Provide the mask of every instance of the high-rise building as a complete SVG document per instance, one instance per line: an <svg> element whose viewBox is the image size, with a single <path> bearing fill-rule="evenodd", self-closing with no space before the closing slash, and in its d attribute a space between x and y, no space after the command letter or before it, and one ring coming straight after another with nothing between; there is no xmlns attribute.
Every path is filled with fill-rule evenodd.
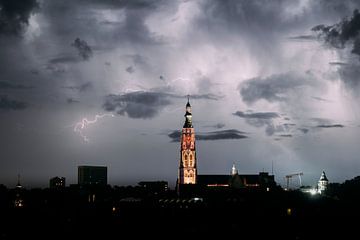
<svg viewBox="0 0 360 240"><path fill-rule="evenodd" d="M79 166L78 169L78 184L81 185L89 185L106 186L107 184L107 167L105 166Z"/></svg>
<svg viewBox="0 0 360 240"><path fill-rule="evenodd" d="M65 177L60 177L56 176L56 177L51 178L49 182L49 187L52 188L64 188L65 186Z"/></svg>
<svg viewBox="0 0 360 240"><path fill-rule="evenodd" d="M186 105L185 122L181 134L181 141L180 160L178 178L178 184L196 184L197 180L196 158L195 141L195 132L192 123L192 119L191 106L188 97L188 101Z"/></svg>

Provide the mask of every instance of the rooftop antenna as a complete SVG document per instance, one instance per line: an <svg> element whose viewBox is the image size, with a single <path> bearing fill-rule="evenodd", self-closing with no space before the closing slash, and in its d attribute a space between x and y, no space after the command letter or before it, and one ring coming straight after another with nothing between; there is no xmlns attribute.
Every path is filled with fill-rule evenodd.
<svg viewBox="0 0 360 240"><path fill-rule="evenodd" d="M270 163L272 163L271 168L271 174L274 175L273 172L273 161Z"/></svg>

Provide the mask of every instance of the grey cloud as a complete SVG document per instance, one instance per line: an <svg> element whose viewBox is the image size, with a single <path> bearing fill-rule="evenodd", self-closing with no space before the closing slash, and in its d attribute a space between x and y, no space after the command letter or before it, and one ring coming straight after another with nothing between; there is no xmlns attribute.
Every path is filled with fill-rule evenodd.
<svg viewBox="0 0 360 240"><path fill-rule="evenodd" d="M0 96L0 110L22 110L26 108L27 106L28 105L24 102L11 99L6 96Z"/></svg>
<svg viewBox="0 0 360 240"><path fill-rule="evenodd" d="M272 75L264 78L260 77L253 78L239 84L238 88L243 101L250 104L262 99L266 100L270 102L279 101L285 101L288 97L288 92L294 90L299 87L307 85L314 85L314 77L311 73L307 72L304 76L293 72L288 72L288 73Z"/></svg>
<svg viewBox="0 0 360 240"><path fill-rule="evenodd" d="M290 138L288 137L293 137L293 135L291 134L282 134L277 136L281 137L285 137Z"/></svg>
<svg viewBox="0 0 360 240"><path fill-rule="evenodd" d="M235 139L239 139L248 138L248 136L244 135L247 133L234 129L227 129L229 130L224 130L209 132L199 132L195 134L196 139L201 141L204 140L204 141L209 140L216 140ZM180 140L181 132L177 130L175 130L168 134L169 135L167 136L171 138L173 142L179 142Z"/></svg>
<svg viewBox="0 0 360 240"><path fill-rule="evenodd" d="M139 118L146 119L155 117L163 108L171 104L171 99L185 99L186 96L176 94L168 93L163 92L158 89L160 91L138 91L121 94L117 95L113 94L106 96L105 101L103 108L107 111L114 111L121 115L126 115L131 118ZM219 96L214 95L210 94L204 94L200 95L191 95L191 99L199 99L218 100Z"/></svg>
<svg viewBox="0 0 360 240"><path fill-rule="evenodd" d="M312 35L297 35L299 36L295 36L289 37L289 39L294 40L315 40L317 39L316 36Z"/></svg>
<svg viewBox="0 0 360 240"><path fill-rule="evenodd" d="M232 114L240 117L248 119L267 119L278 118L279 116L279 114L274 112L255 112L257 113L250 112L246 112L238 111Z"/></svg>
<svg viewBox="0 0 360 240"><path fill-rule="evenodd" d="M278 118L281 116L277 113L273 112L259 112L255 113L251 112L246 112L238 111L232 114L235 116L237 116L241 118L244 118L246 123L252 126L260 128L265 126L265 130L266 134L270 136L274 134L276 132L281 132L286 131L289 127L290 126L280 125L276 125L273 120L273 119Z"/></svg>
<svg viewBox="0 0 360 240"><path fill-rule="evenodd" d="M329 62L330 65L334 65L337 66L335 65L342 66L347 65L349 64L344 62L340 62L334 61L336 62Z"/></svg>
<svg viewBox="0 0 360 240"><path fill-rule="evenodd" d="M57 57L50 59L48 63L51 64L55 64L70 63L74 63L79 62L79 58L78 58L74 56L59 56L61 57Z"/></svg>
<svg viewBox="0 0 360 240"><path fill-rule="evenodd" d="M34 10L36 10L39 6L37 0L22 0L21 2L14 0L0 0L0 34L20 34L23 28L29 24L29 19Z"/></svg>
<svg viewBox="0 0 360 240"><path fill-rule="evenodd" d="M71 98L67 98L66 102L69 104L75 103L79 103L79 100L78 100Z"/></svg>
<svg viewBox="0 0 360 240"><path fill-rule="evenodd" d="M223 98L223 96L215 95L216 94L212 94L208 93L210 94L194 94L190 95L191 99L203 99L214 100L218 100L222 98Z"/></svg>
<svg viewBox="0 0 360 240"><path fill-rule="evenodd" d="M344 65L339 68L338 72L341 79L347 88L349 90L356 94L358 94L358 88L360 85L360 77L359 79L360 73L360 64L356 63L351 63L353 64Z"/></svg>
<svg viewBox="0 0 360 240"><path fill-rule="evenodd" d="M326 45L332 47L336 49L343 49L351 47L351 53L360 56L360 13L356 8L350 18L346 18L336 24L327 26L323 25L319 25L312 28L314 32L318 33L319 39L324 41ZM360 66L359 61L353 61L350 57L347 63L339 62L334 62L330 64L335 65L339 65L338 71L340 78L344 84L347 88L349 90L356 95L358 95L358 88L360 84L359 75L360 71L359 68Z"/></svg>
<svg viewBox="0 0 360 240"><path fill-rule="evenodd" d="M304 134L308 133L309 131L309 129L305 128L298 128L298 130L302 132Z"/></svg>
<svg viewBox="0 0 360 240"><path fill-rule="evenodd" d="M126 71L131 74L135 72L135 69L131 66L130 66L126 68Z"/></svg>
<svg viewBox="0 0 360 240"><path fill-rule="evenodd" d="M214 125L209 125L203 126L209 128L213 128L220 129L225 127L225 124L221 123L218 123Z"/></svg>
<svg viewBox="0 0 360 240"><path fill-rule="evenodd" d="M0 89L30 89L34 87L28 86L27 86L20 84L3 81L0 81Z"/></svg>
<svg viewBox="0 0 360 240"><path fill-rule="evenodd" d="M312 96L313 99L324 102L331 102L331 101L320 97Z"/></svg>
<svg viewBox="0 0 360 240"><path fill-rule="evenodd" d="M346 127L344 125L340 124L335 124L327 125L321 124L323 125L318 125L315 127L320 128L341 128Z"/></svg>
<svg viewBox="0 0 360 240"><path fill-rule="evenodd" d="M105 100L103 107L106 111L114 111L121 115L126 115L131 118L139 118L146 119L155 117L163 108L171 103L170 99L171 95L163 93L157 92L151 92L139 91L117 95L108 95Z"/></svg>
<svg viewBox="0 0 360 240"><path fill-rule="evenodd" d="M78 51L79 56L84 60L87 60L91 58L93 54L91 47L89 46L85 40L81 40L80 38L76 38L72 44L72 46L76 48Z"/></svg>
<svg viewBox="0 0 360 240"><path fill-rule="evenodd" d="M65 88L73 90L76 90L80 92L84 92L93 88L93 84L91 82L87 82L78 86L68 86L63 88Z"/></svg>

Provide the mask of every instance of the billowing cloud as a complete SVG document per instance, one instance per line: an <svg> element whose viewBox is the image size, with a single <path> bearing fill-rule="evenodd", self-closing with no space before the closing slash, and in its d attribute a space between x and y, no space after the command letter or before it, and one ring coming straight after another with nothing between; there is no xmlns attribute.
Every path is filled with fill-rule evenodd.
<svg viewBox="0 0 360 240"><path fill-rule="evenodd" d="M349 19L344 19L340 22L336 24L327 26L323 25L318 25L312 28L312 30L318 33L320 38L324 39L325 42L331 46L337 48L344 48L348 42L353 44L352 53L360 55L360 40L359 36L360 26L360 15L359 10L355 9L351 18Z"/></svg>
<svg viewBox="0 0 360 240"><path fill-rule="evenodd" d="M303 75L293 72L289 72L282 74L275 74L264 78L262 77L258 77L250 79L239 84L238 88L243 101L250 104L262 99L271 102L280 101L284 101L288 99L290 93L304 86L309 85L314 85L316 84L314 76L309 72L308 72Z"/></svg>
<svg viewBox="0 0 360 240"><path fill-rule="evenodd" d="M326 45L339 50L344 49L352 49L348 52L360 56L360 15L359 10L355 9L351 17L350 18L346 18L339 22L333 25L317 25L311 29L318 34L319 39L323 40L326 44ZM359 75L360 71L359 72L360 65L359 61L355 61L348 57L348 62L334 62L330 64L337 65L340 78L348 89L352 92L358 95L358 88L360 85Z"/></svg>
<svg viewBox="0 0 360 240"><path fill-rule="evenodd" d="M38 8L39 4L38 4L37 0L22 0L21 3L17 1L11 0L0 0L0 34L7 34L5 33L14 34L19 34L23 29L23 28L29 24L29 19L34 10Z"/></svg>
<svg viewBox="0 0 360 240"><path fill-rule="evenodd" d="M171 95L166 94L158 92L151 92L139 91L117 95L108 95L105 100L103 107L106 111L113 111L121 115L126 115L131 118L139 118L146 119L155 117L163 108L171 103L170 99Z"/></svg>
<svg viewBox="0 0 360 240"><path fill-rule="evenodd" d="M172 103L171 99L185 99L185 96L180 95L171 93L148 91L136 91L117 95L113 94L106 96L105 101L103 108L107 111L113 111L121 115L125 115L131 118L136 118L149 119L154 117L159 114L161 110ZM203 99L216 100L220 98L215 95L211 94L202 94L198 95L191 95L191 98L198 99Z"/></svg>
<svg viewBox="0 0 360 240"><path fill-rule="evenodd" d="M87 60L91 58L93 54L91 47L89 46L85 40L81 40L80 38L76 38L72 44L72 46L76 48L78 51L79 56L84 60Z"/></svg>
<svg viewBox="0 0 360 240"><path fill-rule="evenodd" d="M235 129L229 129L227 130L223 130L208 132L197 132L195 136L197 141L198 140L205 140L203 141L210 140L216 140L235 139L241 139L248 138L248 136L246 136L246 133ZM168 138L169 136L171 138L173 142L178 142L180 141L181 131L177 130L175 130L168 134Z"/></svg>
<svg viewBox="0 0 360 240"><path fill-rule="evenodd" d="M22 110L26 108L27 106L28 105L24 102L16 100L11 99L6 96L0 96L0 110Z"/></svg>
<svg viewBox="0 0 360 240"><path fill-rule="evenodd" d="M233 114L233 115L245 119L245 122L250 125L256 127L261 127L265 126L265 130L266 134L270 136L274 134L276 132L281 132L286 130L288 126L274 123L274 119L280 118L280 114L273 112L254 112L250 111L246 112L238 111L234 113Z"/></svg>

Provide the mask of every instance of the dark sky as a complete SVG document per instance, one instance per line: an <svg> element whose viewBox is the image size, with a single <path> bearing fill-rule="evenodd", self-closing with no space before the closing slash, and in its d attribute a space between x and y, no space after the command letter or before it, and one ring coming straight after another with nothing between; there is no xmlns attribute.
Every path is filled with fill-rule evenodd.
<svg viewBox="0 0 360 240"><path fill-rule="evenodd" d="M127 0L47 0L0 0L0 183L14 187L20 173L24 187L47 186L50 177L65 176L68 184L77 182L77 165L107 165L109 183L120 185L134 184L142 180L166 180L173 186L176 180L179 157L178 131L183 126L186 95L190 94L197 140L198 170L200 174L229 174L233 162L243 174L271 171L272 162L277 182L285 185L284 175L303 171L303 184L315 185L323 169L331 182L340 182L360 174L360 113L359 109L360 71L360 26L359 1L343 0L296 1L292 0L260 1L214 0L183 1Z"/></svg>

